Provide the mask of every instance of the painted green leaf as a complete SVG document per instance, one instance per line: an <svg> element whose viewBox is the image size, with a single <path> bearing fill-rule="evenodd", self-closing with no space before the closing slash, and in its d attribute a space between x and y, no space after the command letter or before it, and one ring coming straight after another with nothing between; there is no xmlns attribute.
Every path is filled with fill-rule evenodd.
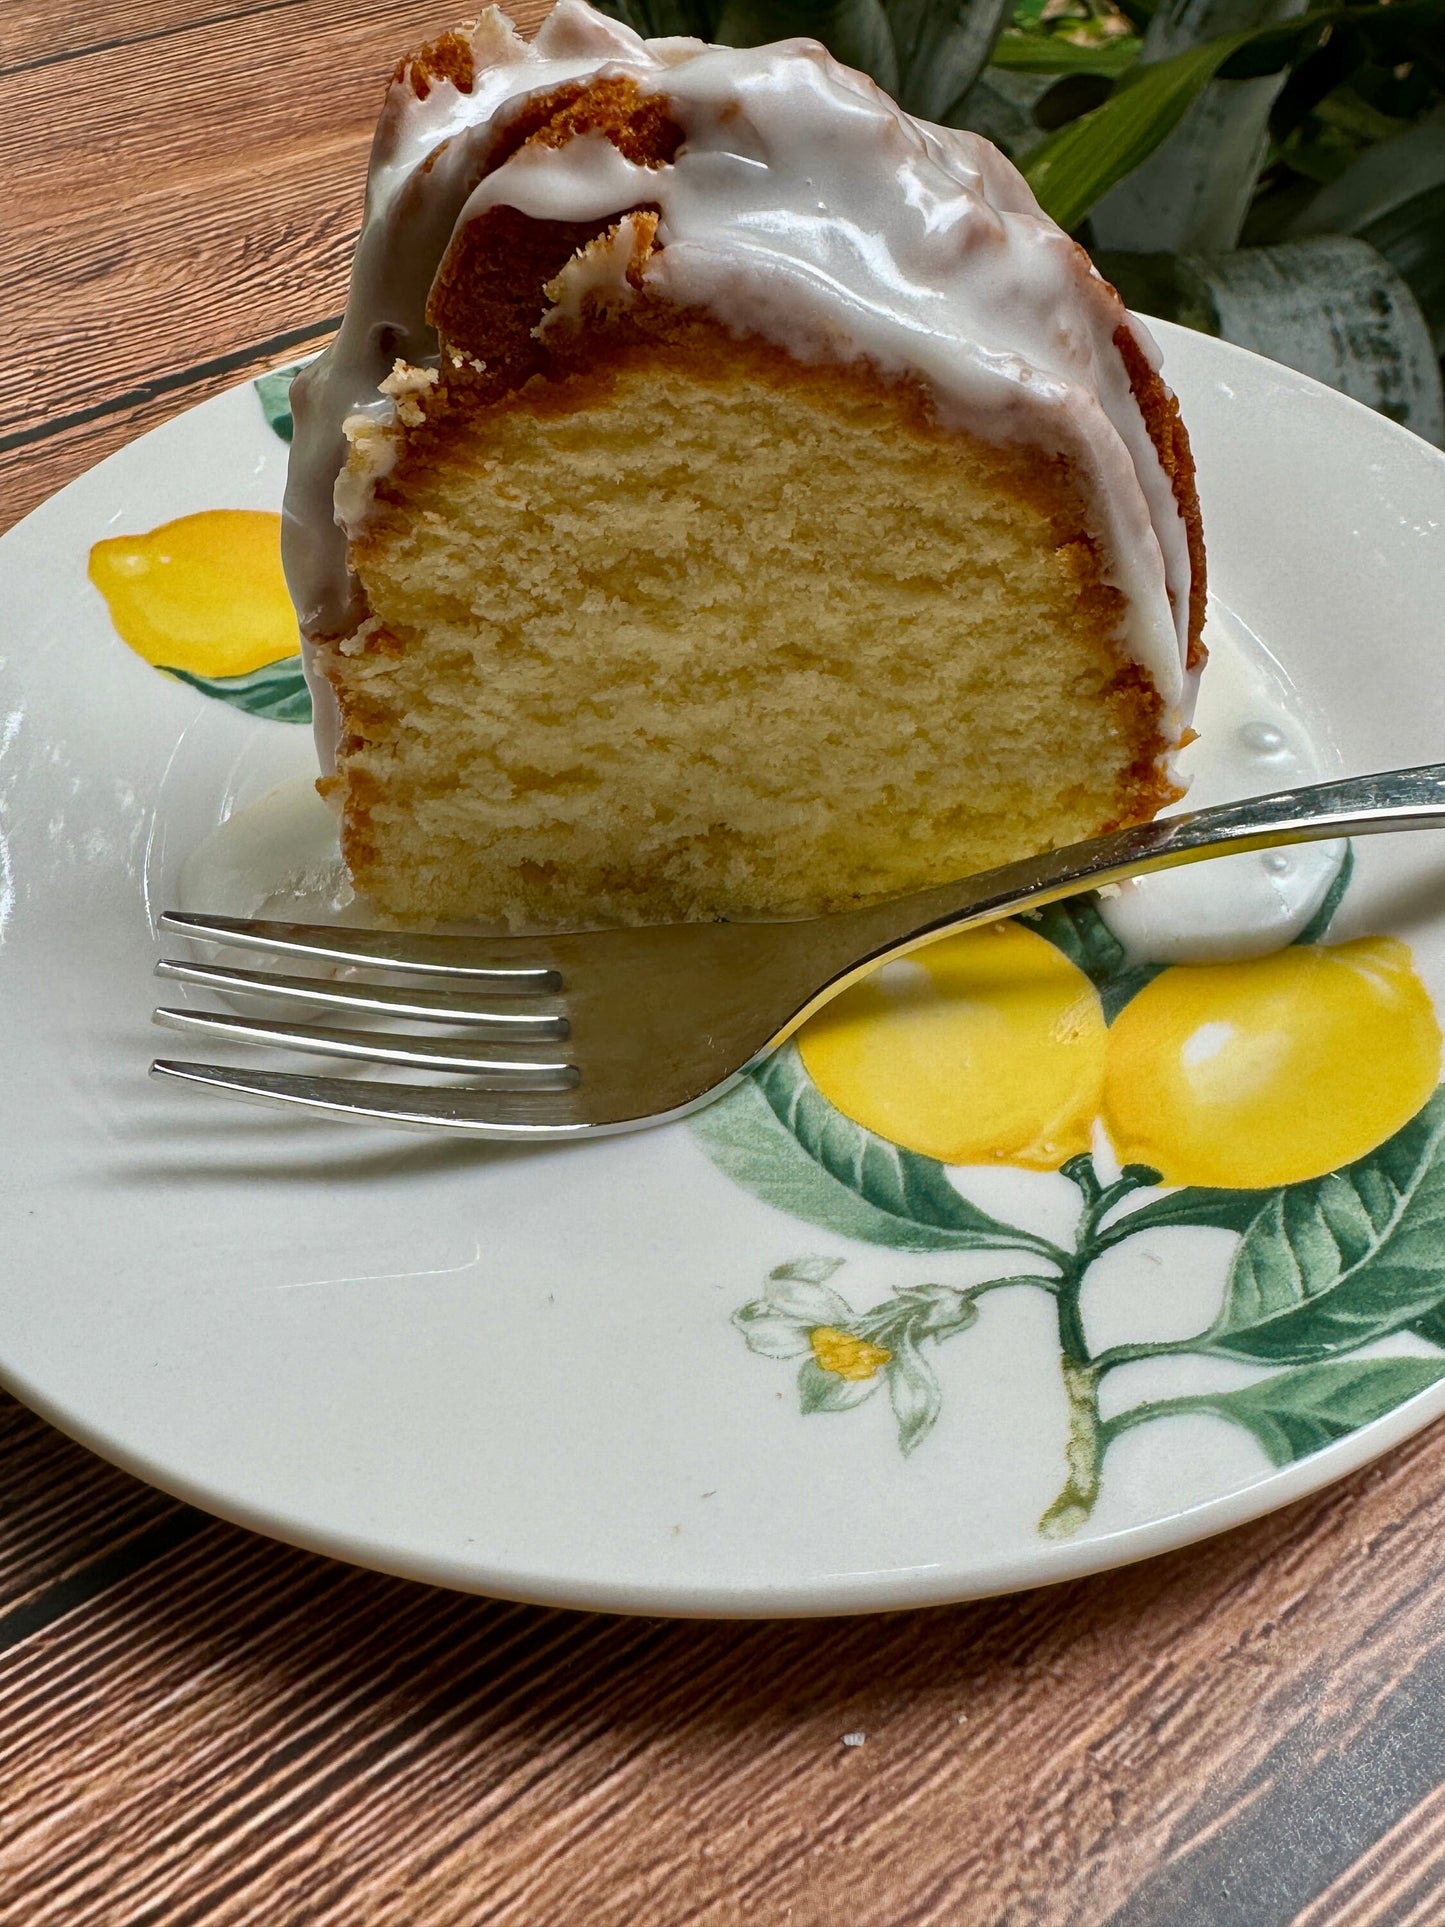
<svg viewBox="0 0 1445 1927"><path fill-rule="evenodd" d="M1186 1412L1203 1412L1220 1416L1251 1430L1275 1465L1282 1466L1312 1454L1387 1413L1445 1376L1445 1358L1375 1358L1329 1361L1286 1372L1239 1390L1153 1402L1121 1415L1109 1428L1114 1435L1146 1420Z"/></svg>
<svg viewBox="0 0 1445 1927"><path fill-rule="evenodd" d="M1420 1113L1383 1145L1342 1172L1275 1191L1242 1238L1228 1278L1222 1310L1203 1347L1218 1354L1280 1363L1309 1363L1335 1356L1407 1327L1445 1300L1445 1093L1437 1091Z"/></svg>
<svg viewBox="0 0 1445 1927"><path fill-rule="evenodd" d="M965 1289L934 1284L898 1288L894 1293L893 1309L904 1314L903 1321L917 1338L927 1337L940 1340L967 1329L979 1319L978 1307Z"/></svg>
<svg viewBox="0 0 1445 1927"><path fill-rule="evenodd" d="M890 1398L897 1424L899 1446L905 1456L911 1453L933 1429L942 1407L942 1392L932 1368L920 1353L910 1322L904 1324L896 1335L891 1359L884 1369Z"/></svg>
<svg viewBox="0 0 1445 1927"><path fill-rule="evenodd" d="M1112 1023L1125 1004L1159 974L1163 966L1150 964L1130 965L1127 952L1098 909L1097 900L1091 893L1052 904L1021 919L1030 928L1060 949L1094 984L1099 993L1106 1021Z"/></svg>
<svg viewBox="0 0 1445 1927"><path fill-rule="evenodd" d="M1409 1329L1421 1337L1445 1350L1445 1303L1441 1303L1418 1319L1412 1322Z"/></svg>
<svg viewBox="0 0 1445 1927"><path fill-rule="evenodd" d="M1344 855L1339 868L1319 908L1294 941L1300 945L1309 945L1323 942L1343 901L1352 879L1355 859L1353 842L1347 842Z"/></svg>
<svg viewBox="0 0 1445 1927"><path fill-rule="evenodd" d="M279 370L273 371L257 379L254 385L267 425L284 441L291 442L293 427L289 396L291 383L303 364L298 364Z"/></svg>
<svg viewBox="0 0 1445 1927"><path fill-rule="evenodd" d="M853 1408L873 1395L879 1389L880 1379L877 1375L867 1379L845 1379L838 1374L823 1370L813 1358L807 1358L799 1369L798 1384L800 1407L804 1415L820 1412L836 1412Z"/></svg>
<svg viewBox="0 0 1445 1927"><path fill-rule="evenodd" d="M964 1199L949 1182L941 1164L880 1139L837 1111L812 1084L793 1045L776 1053L733 1092L692 1119L692 1130L714 1162L745 1189L792 1215L861 1241L912 1251L1024 1249L1051 1255L1047 1242L995 1219Z"/></svg>
<svg viewBox="0 0 1445 1927"><path fill-rule="evenodd" d="M1096 983L1104 982L1124 969L1127 962L1125 947L1099 912L1096 899L1090 894L1051 903L1034 912L1026 912L1020 920L1029 928L1052 943Z"/></svg>
<svg viewBox="0 0 1445 1927"><path fill-rule="evenodd" d="M246 675L232 678L204 678L183 670L163 666L164 672L207 695L235 706L250 714L276 721L306 725L312 721L311 699L301 666L301 659L299 655L284 658Z"/></svg>
<svg viewBox="0 0 1445 1927"><path fill-rule="evenodd" d="M1105 1248L1146 1230L1192 1225L1245 1232L1278 1193L1206 1187L1183 1187L1121 1216L1107 1226L1099 1241Z"/></svg>

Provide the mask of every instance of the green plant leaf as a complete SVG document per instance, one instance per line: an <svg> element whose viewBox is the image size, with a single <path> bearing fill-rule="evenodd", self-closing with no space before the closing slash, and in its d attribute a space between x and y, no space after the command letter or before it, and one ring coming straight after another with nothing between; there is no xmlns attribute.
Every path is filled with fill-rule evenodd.
<svg viewBox="0 0 1445 1927"><path fill-rule="evenodd" d="M1411 290L1429 328L1436 351L1445 356L1445 184L1439 184L1391 210L1361 229L1359 237L1385 256Z"/></svg>
<svg viewBox="0 0 1445 1927"><path fill-rule="evenodd" d="M933 1428L942 1408L942 1392L932 1368L921 1355L909 1320L896 1334L892 1357L884 1369L891 1403L897 1424L899 1446L905 1456L911 1454Z"/></svg>
<svg viewBox="0 0 1445 1927"><path fill-rule="evenodd" d="M1196 1350L1268 1362L1305 1364L1333 1357L1416 1323L1445 1297L1445 1092L1436 1093L1415 1118L1381 1146L1343 1171L1275 1191L1244 1235L1231 1267L1220 1315Z"/></svg>
<svg viewBox="0 0 1445 1927"><path fill-rule="evenodd" d="M289 396L291 384L303 364L298 364L279 370L273 371L255 380L254 385L264 417L269 427L283 440L289 443L292 439L293 425Z"/></svg>
<svg viewBox="0 0 1445 1927"><path fill-rule="evenodd" d="M1058 34L1028 34L1006 31L995 45L991 59L992 66L1019 73L1065 75L1079 73L1117 78L1131 68L1138 58L1141 44L1135 36L1121 36L1092 45L1081 45Z"/></svg>
<svg viewBox="0 0 1445 1927"><path fill-rule="evenodd" d="M663 37L680 36L713 40L717 38L716 28L718 7L703 0L605 0L601 10L611 13L645 37Z"/></svg>
<svg viewBox="0 0 1445 1927"><path fill-rule="evenodd" d="M968 94L985 67L1008 20L1010 0L885 0L887 15L897 53L899 76L898 98L906 110L926 120L955 125Z"/></svg>
<svg viewBox="0 0 1445 1927"><path fill-rule="evenodd" d="M837 1233L867 1242L913 1251L1022 1249L1054 1257L1048 1242L1000 1221L968 1202L950 1183L941 1164L878 1138L837 1111L812 1084L793 1045L787 1045L746 1078L736 1090L692 1119L692 1130L714 1162L743 1187L781 1210Z"/></svg>
<svg viewBox="0 0 1445 1927"><path fill-rule="evenodd" d="M1231 1392L1196 1395L1148 1403L1122 1414L1105 1428L1110 1437L1150 1419L1200 1411L1227 1419L1251 1431L1277 1467L1311 1455L1383 1415L1445 1377L1445 1360L1413 1357L1331 1361L1302 1367Z"/></svg>
<svg viewBox="0 0 1445 1927"><path fill-rule="evenodd" d="M1225 61L1252 37L1248 33L1223 36L1170 58L1133 69L1128 80L1104 104L1054 133L1029 155L1022 170L1042 206L1065 230L1075 228L1100 198L1148 157L1160 145Z"/></svg>
<svg viewBox="0 0 1445 1927"><path fill-rule="evenodd" d="M805 37L821 41L839 61L870 74L890 94L898 90L899 74L892 33L881 0L724 0L717 18L716 37L724 44L741 47L761 45L781 39Z"/></svg>
<svg viewBox="0 0 1445 1927"><path fill-rule="evenodd" d="M1290 238L1303 238L1322 233L1359 234L1420 195L1445 184L1445 126L1424 123L1366 149L1329 187L1322 189L1290 226Z"/></svg>
<svg viewBox="0 0 1445 1927"><path fill-rule="evenodd" d="M1193 283L1193 302L1209 332L1313 376L1407 426L1438 445L1445 437L1445 394L1430 329L1408 285L1379 251L1356 236L1327 235L1219 254L1178 257L1177 269Z"/></svg>
<svg viewBox="0 0 1445 1927"><path fill-rule="evenodd" d="M969 90L965 112L955 117L956 124L986 137L1017 164L1046 137L1033 118L1038 101L1051 92L1058 82L1050 75L1017 74L990 65Z"/></svg>
<svg viewBox="0 0 1445 1927"><path fill-rule="evenodd" d="M836 1412L851 1409L869 1398L880 1388L881 1374L864 1380L848 1379L822 1369L811 1356L799 1367L798 1382L800 1408L804 1415L822 1412Z"/></svg>
<svg viewBox="0 0 1445 1927"><path fill-rule="evenodd" d="M308 725L312 722L311 698L302 669L300 655L284 658L246 675L232 678L204 678L186 671L162 665L163 672L207 695L241 709L252 715L280 722Z"/></svg>
<svg viewBox="0 0 1445 1927"><path fill-rule="evenodd" d="M1318 115L1327 98L1337 103L1351 90L1346 83L1368 57L1360 34L1346 22L1337 25L1326 40L1293 66L1270 111L1270 134L1276 143L1283 143L1313 115ZM1361 102L1362 111L1380 120L1376 110ZM1258 237L1263 240L1281 237L1270 235ZM1367 137L1382 138L1377 132Z"/></svg>
<svg viewBox="0 0 1445 1927"><path fill-rule="evenodd" d="M1368 148L1296 216L1288 231L1292 239L1333 232L1358 236L1383 254L1411 288L1431 328L1436 350L1445 350L1445 126L1427 122Z"/></svg>
<svg viewBox="0 0 1445 1927"><path fill-rule="evenodd" d="M1268 117L1284 82L1279 58L1270 73L1247 80L1215 78L1203 87L1164 141L1091 209L1093 243L1104 250L1225 250L1237 247L1267 148ZM1139 73L1230 34L1268 30L1282 13L1303 14L1306 0L1168 0L1157 9L1146 32Z"/></svg>
<svg viewBox="0 0 1445 1927"><path fill-rule="evenodd" d="M1439 34L1445 26L1445 0L1386 0L1385 4L1321 9L1317 17L1325 25L1336 19L1349 23L1364 37L1375 61L1386 67L1401 62L1433 60L1435 72L1439 73ZM1245 65L1256 55L1252 47L1241 58ZM1271 50L1267 46L1259 49L1261 57L1268 59Z"/></svg>
<svg viewBox="0 0 1445 1927"><path fill-rule="evenodd" d="M1397 4L1354 7L1317 7L1298 17L1219 36L1166 57L1133 65L1121 78L1108 102L1052 134L1028 156L1023 169L1042 205L1064 228L1074 228L1109 190L1140 166L1165 140L1212 79L1249 79L1271 74L1316 49L1331 30L1345 24L1360 33L1383 63L1409 59L1415 39L1436 33L1445 19L1445 0L1398 0Z"/></svg>

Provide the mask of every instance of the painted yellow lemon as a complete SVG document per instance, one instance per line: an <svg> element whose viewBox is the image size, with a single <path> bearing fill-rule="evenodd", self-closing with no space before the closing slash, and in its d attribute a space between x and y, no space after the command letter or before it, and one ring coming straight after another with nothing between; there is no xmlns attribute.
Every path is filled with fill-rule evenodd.
<svg viewBox="0 0 1445 1927"><path fill-rule="evenodd" d="M116 537L96 543L90 552L89 577L106 599L114 626L124 641L149 663L209 678L239 677L299 651L298 628L281 570L278 514L240 510L211 510L179 518L144 534Z"/></svg>
<svg viewBox="0 0 1445 1927"><path fill-rule="evenodd" d="M1259 1188L1318 1176L1366 1154L1400 1128L1423 1104L1440 1078L1442 1038L1431 1000L1413 969L1409 947L1392 938L1370 937L1334 947L1295 946L1268 957L1216 965L1173 967L1163 972L1124 1008L1108 1035L1105 1120L1120 1159L1155 1166L1167 1183Z"/></svg>
<svg viewBox="0 0 1445 1927"><path fill-rule="evenodd" d="M797 1039L804 1066L835 1107L884 1138L951 1164L997 1161L1048 1170L1087 1148L1102 1096L1106 1031L1098 996L1088 978L1046 940L1014 922L940 941L849 989L803 1028Z"/></svg>

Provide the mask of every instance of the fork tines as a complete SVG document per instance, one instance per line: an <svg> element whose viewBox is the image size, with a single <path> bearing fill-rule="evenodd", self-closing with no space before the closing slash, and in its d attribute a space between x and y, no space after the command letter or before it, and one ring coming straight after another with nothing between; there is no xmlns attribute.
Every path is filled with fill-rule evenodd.
<svg viewBox="0 0 1445 1927"><path fill-rule="evenodd" d="M543 993L561 989L561 977L552 966L524 960L513 947L528 941L504 936L496 939L303 925L288 922L166 911L160 917L160 928L200 940L347 965L476 982L499 989Z"/></svg>
<svg viewBox="0 0 1445 1927"><path fill-rule="evenodd" d="M581 1074L564 1049L570 1034L560 973L550 964L528 958L521 940L419 935L167 912L161 927L196 939L257 950L325 966L325 974L304 976L163 958L156 966L158 976L233 996L256 998L354 1020L352 1025L330 1025L181 1007L157 1008L156 1023L231 1043L308 1053L416 1072L467 1076L468 1085L387 1084L163 1060L151 1065L155 1075L338 1115L517 1136L571 1129L563 1094L577 1087ZM421 977L422 987L354 980L357 970ZM480 1119L463 1103L471 1091L497 1093L491 1116ZM381 1027L383 1019L435 1026L441 1034L424 1035Z"/></svg>

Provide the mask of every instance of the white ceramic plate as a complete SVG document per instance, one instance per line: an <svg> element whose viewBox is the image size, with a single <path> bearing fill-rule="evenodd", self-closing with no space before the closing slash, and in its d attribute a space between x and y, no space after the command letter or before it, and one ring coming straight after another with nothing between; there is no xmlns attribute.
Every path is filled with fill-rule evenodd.
<svg viewBox="0 0 1445 1927"><path fill-rule="evenodd" d="M1299 1181L1181 1193L1183 1223L1116 1237L1083 1274L1074 1358L1101 1361L1097 1435L1088 1372L1062 1373L1056 1288L970 1289L1023 1271L1053 1281L1078 1229L1080 1179L994 1160L953 1170L870 1139L828 1106L790 1059L695 1126L546 1151L495 1149L294 1119L148 1083L150 1056L185 1053L151 1029L153 923L189 850L229 813L309 768L309 736L158 674L120 641L85 569L91 544L203 509L278 507L286 456L249 384L167 424L80 479L0 542L4 619L0 990L4 1023L5 1228L0 1280L0 1373L19 1396L110 1459L222 1515L315 1549L448 1585L576 1606L698 1614L824 1613L917 1605L1045 1582L1139 1558L1251 1518L1341 1476L1445 1411L1445 1354L1431 1335L1445 1288L1445 1178L1438 1097L1419 1110L1423 992L1445 1009L1445 844L1427 835L1363 843L1330 943L1383 932L1411 948L1351 952L1323 988L1299 975L1300 1021L1275 1040L1294 1084L1241 1126L1238 1145ZM1160 331L1198 454L1215 595L1284 665L1340 769L1361 771L1445 756L1445 459L1361 408L1265 361L1168 327ZM1263 981L1234 975L1210 1037L1249 1041L1267 1030ZM1318 1177L1319 1130L1358 1161L1343 1177ZM1142 1048L1177 1055L1168 990ZM1144 1189L1120 1207L1158 1209L1171 1192Z"/></svg>

